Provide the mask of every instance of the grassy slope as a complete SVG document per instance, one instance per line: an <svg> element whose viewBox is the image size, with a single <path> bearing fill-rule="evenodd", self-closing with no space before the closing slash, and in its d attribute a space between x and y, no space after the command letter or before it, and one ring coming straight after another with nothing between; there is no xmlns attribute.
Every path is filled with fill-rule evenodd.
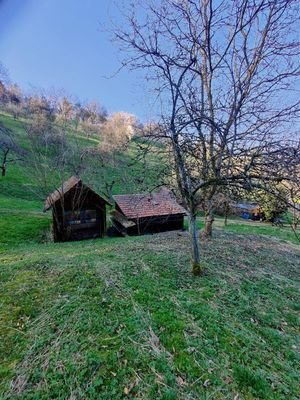
<svg viewBox="0 0 300 400"><path fill-rule="evenodd" d="M0 224L0 252L5 249L10 245L15 245L21 240L28 242L35 240L39 241L50 231L51 215L42 213L43 203L41 199L41 190L35 182L34 177L29 176L28 171L19 164L8 164L7 173L6 178L0 180L0 213L1 217ZM125 176L124 171L124 164L132 161L136 154L137 148L134 141L126 153L117 157L116 166L107 165L99 170L99 174L91 176L86 176L83 173L83 180L87 182L91 182L93 188L101 194L103 187L103 182L110 182L114 179L115 183L113 190L114 193L125 193L143 190L145 186L150 185L155 186L155 176L150 171L147 175L146 181L140 185L135 178L143 175L144 172L142 163L136 163ZM15 120L9 116L0 112L0 121L13 131L16 139L21 146L28 149L30 144L26 141L25 129L28 121L20 120ZM78 145L87 146L97 145L100 141L93 137L87 138L80 132L70 131L72 140L76 141ZM148 159L149 166L153 164L154 160ZM24 214L20 220L20 212ZM18 223L18 230L14 229Z"/></svg>
<svg viewBox="0 0 300 400"><path fill-rule="evenodd" d="M189 271L187 238L176 234L124 239L108 239L65 244L26 244L1 255L1 337L0 350L2 357L0 376L3 380L0 390L9 398L31 399L36 398L69 398L114 399L123 398L125 389L130 390L130 397L149 399L202 398L231 399L238 393L245 399L259 398L296 399L298 395L299 340L299 294L297 286L300 251L291 245L249 235L223 234L219 231L214 242L205 243L203 251L208 273L201 279L193 279Z"/></svg>
<svg viewBox="0 0 300 400"><path fill-rule="evenodd" d="M50 217L40 212L42 206L28 186L32 184L17 166L11 168L4 181L0 179L0 302L0 399L116 399L127 398L155 399L233 399L237 394L242 399L298 399L299 360L299 282L300 250L289 231L262 225L232 220L224 232L221 220L217 220L216 239L203 243L203 257L207 271L204 277L195 279L189 273L188 244L187 235L174 233L125 239L120 238L60 244L45 243L45 231L49 230Z"/></svg>

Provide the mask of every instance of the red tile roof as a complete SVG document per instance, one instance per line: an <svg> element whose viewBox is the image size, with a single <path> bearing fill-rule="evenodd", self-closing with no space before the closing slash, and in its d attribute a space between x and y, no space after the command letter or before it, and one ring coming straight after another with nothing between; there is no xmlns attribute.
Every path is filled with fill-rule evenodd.
<svg viewBox="0 0 300 400"><path fill-rule="evenodd" d="M122 212L127 218L132 219L148 217L161 216L171 215L178 214L186 214L185 209L176 202L175 198L171 192L164 188L163 188L158 192L147 194L140 194L118 195L113 196L116 203Z"/></svg>

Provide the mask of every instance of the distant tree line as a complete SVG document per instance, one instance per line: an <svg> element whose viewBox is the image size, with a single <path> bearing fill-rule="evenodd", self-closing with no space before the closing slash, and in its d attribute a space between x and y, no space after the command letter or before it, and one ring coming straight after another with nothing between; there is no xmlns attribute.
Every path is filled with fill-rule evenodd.
<svg viewBox="0 0 300 400"><path fill-rule="evenodd" d="M18 139L12 130L7 129L2 123L0 127L0 143L2 176L6 175L7 168L10 163L23 160L28 168L35 176L35 180L39 180L45 194L53 187L54 181L59 181L65 178L67 174L81 174L98 170L105 164L112 164L116 162L116 153L125 151L133 137L141 132L141 125L136 116L125 112L117 112L109 114L104 107L95 101L84 103L74 100L62 91L52 90L46 91L40 90L30 94L24 94L18 85L10 83L6 70L0 62L0 111L7 113L24 123L27 141L27 149L23 149L18 143ZM94 138L93 142L80 142L80 135L84 135L87 139ZM111 183L105 182L106 187L111 187ZM59 171L60 179L56 179Z"/></svg>

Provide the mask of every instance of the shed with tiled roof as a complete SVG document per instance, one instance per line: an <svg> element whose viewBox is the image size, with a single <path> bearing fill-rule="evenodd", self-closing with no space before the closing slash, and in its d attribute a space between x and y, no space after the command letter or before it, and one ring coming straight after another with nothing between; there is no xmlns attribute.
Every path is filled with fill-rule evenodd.
<svg viewBox="0 0 300 400"><path fill-rule="evenodd" d="M155 192L144 194L137 194L115 195L113 198L116 204L116 210L127 218L127 220L134 222L135 225L128 229L128 233L137 234L135 233L142 234L148 232L157 232L173 230L182 230L184 226L184 217L186 213L185 209L177 202L174 195L170 191L165 188L161 188L159 192ZM119 223L120 221L113 221Z"/></svg>
<svg viewBox="0 0 300 400"><path fill-rule="evenodd" d="M53 219L53 234L55 242L86 239L90 238L103 237L106 232L106 205L108 202L104 197L99 195L81 181L80 177L72 176L58 187L55 191L48 196L45 202L44 211L52 209Z"/></svg>

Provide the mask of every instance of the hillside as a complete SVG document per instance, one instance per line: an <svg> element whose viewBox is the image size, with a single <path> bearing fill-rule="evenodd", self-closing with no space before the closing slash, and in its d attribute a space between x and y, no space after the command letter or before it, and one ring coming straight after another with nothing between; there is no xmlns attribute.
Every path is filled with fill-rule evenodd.
<svg viewBox="0 0 300 400"><path fill-rule="evenodd" d="M9 166L6 178L0 178L0 358L0 399L121 399L126 398L149 399L298 399L300 329L299 312L300 297L299 290L300 247L290 229L232 219L225 229L221 219L217 219L215 239L201 243L206 272L204 276L195 279L190 272L188 236L186 232L178 232L127 238L110 238L58 244L52 243L49 237L51 216L42 212L43 201L36 196L35 183L18 164ZM114 191L121 193L144 189L117 178L123 174L118 168L107 167L103 172L117 179ZM23 121L15 121L10 117L1 115L1 119L23 140ZM134 142L123 157L134 157L136 148ZM134 177L140 172L134 169L129 171Z"/></svg>
<svg viewBox="0 0 300 400"><path fill-rule="evenodd" d="M49 185L49 192L45 193L44 189L39 186L37 176L22 163L16 162L8 165L5 178L0 179L0 205L2 217L0 224L0 233L4 232L0 244L0 251L4 244L14 244L20 240L24 241L40 240L50 232L51 211L46 214L42 213L44 200L50 191L54 190L61 179L60 175L51 179L53 186ZM116 156L116 160L112 163L100 164L97 172L83 171L81 175L83 180L97 192L102 193L105 189L105 183L114 181L113 194L143 192L147 188L156 186L156 179L157 165L156 160L149 156L147 160L147 167L146 172L144 163L136 160L138 146L134 140L126 151ZM29 121L21 119L16 120L6 114L0 113L0 121L11 130L16 141L27 151L30 147L24 131ZM86 137L83 132L73 130L70 126L68 134L71 139L75 141L79 149L88 146L95 147L100 143L97 136ZM65 171L66 179L73 173ZM25 212L20 221L20 213ZM127 164L131 164L131 168L126 168ZM14 230L17 224L19 229ZM143 175L143 180L139 179Z"/></svg>

